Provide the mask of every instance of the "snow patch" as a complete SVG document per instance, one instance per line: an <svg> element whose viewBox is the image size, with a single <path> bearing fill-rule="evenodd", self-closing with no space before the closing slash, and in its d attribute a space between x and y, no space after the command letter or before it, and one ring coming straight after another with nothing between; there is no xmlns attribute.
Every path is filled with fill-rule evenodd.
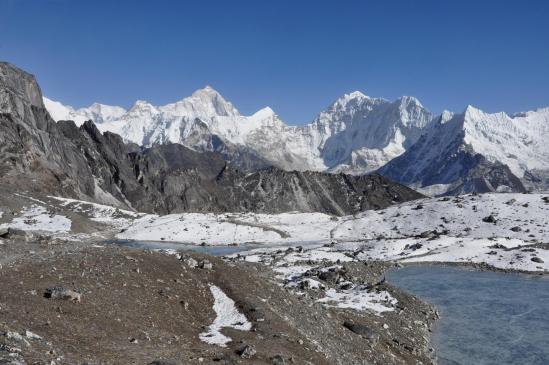
<svg viewBox="0 0 549 365"><path fill-rule="evenodd" d="M352 309L360 311L370 311L378 314L390 311L394 311L394 307L397 303L397 300L386 291L377 291L369 289L363 286L358 286L348 290L342 290L330 289L326 291L326 297L325 297L317 301L324 304L327 306L346 309Z"/></svg>
<svg viewBox="0 0 549 365"><path fill-rule="evenodd" d="M251 330L252 325L243 314L238 311L233 300L226 295L220 288L214 285L210 285L210 290L213 296L214 300L213 308L216 314L216 317L214 321L208 328L207 332L202 333L198 336L202 341L213 345L217 345L224 348L228 342L233 340L219 332L224 328L233 328L238 330L247 331Z"/></svg>
<svg viewBox="0 0 549 365"><path fill-rule="evenodd" d="M64 216L50 213L43 206L33 205L30 207L22 209L21 215L13 219L12 222L0 225L0 228L13 228L28 231L42 231L60 233L69 232L71 228L71 220Z"/></svg>

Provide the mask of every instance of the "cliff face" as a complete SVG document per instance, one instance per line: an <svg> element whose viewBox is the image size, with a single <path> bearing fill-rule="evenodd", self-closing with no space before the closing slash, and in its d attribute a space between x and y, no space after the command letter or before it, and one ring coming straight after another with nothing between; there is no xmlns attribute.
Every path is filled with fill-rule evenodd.
<svg viewBox="0 0 549 365"><path fill-rule="evenodd" d="M0 63L0 166L1 174L0 181L17 185L20 189L46 191L57 194L65 194L82 198L94 196L93 177L85 159L75 145L62 134L57 124L53 121L44 107L40 89L33 76L7 63Z"/></svg>
<svg viewBox="0 0 549 365"><path fill-rule="evenodd" d="M287 211L322 212L341 215L354 213L366 209L385 207L393 203L422 197L412 190L376 175L362 177L310 172L288 172L275 168L271 168L248 174L229 164L217 152L198 153L178 144L161 145L144 150L133 144L125 144L120 136L107 132L102 134L90 120L79 127L72 121L54 122L43 105L41 91L33 76L7 63L0 63L0 183L14 185L23 190L30 190L88 200L151 212L164 213L188 211L246 211L276 213Z"/></svg>

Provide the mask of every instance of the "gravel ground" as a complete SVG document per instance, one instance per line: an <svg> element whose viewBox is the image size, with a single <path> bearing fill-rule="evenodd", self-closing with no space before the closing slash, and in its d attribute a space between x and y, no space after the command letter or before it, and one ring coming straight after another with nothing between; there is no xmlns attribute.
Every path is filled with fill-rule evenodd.
<svg viewBox="0 0 549 365"><path fill-rule="evenodd" d="M297 295L275 283L271 270L258 264L225 262L219 258L187 253L182 259L164 253L110 246L96 247L86 242L51 243L4 240L0 246L0 257L6 258L0 273L0 359L30 364L111 364L148 364L158 359L175 364L382 364L431 363L429 347L429 327L436 315L432 307L390 286L386 286L399 301L398 310L381 316L348 310L326 308L314 301L314 294ZM223 328L223 333L233 339L226 348L202 342L198 337L215 318L209 285L216 285L235 301L237 309L253 324L250 332ZM367 265L354 263L347 268L366 280L376 279L386 268L387 264L373 263ZM61 287L80 293L80 301L45 298L46 289ZM188 256L199 262L206 260L212 263L213 269L195 268L188 265ZM239 353L248 344L256 353L250 358L242 358ZM39 336L24 336L28 331Z"/></svg>
<svg viewBox="0 0 549 365"><path fill-rule="evenodd" d="M48 202L52 213L70 217L72 224L70 235L41 234L15 235L0 240L0 364L152 364L223 364L432 364L434 355L429 343L430 327L438 315L433 307L381 281L383 274L391 265L380 262L361 262L343 263L344 269L356 282L376 283L376 289L385 290L398 300L395 310L379 315L371 312L329 308L317 302L319 293L312 290L295 290L283 286L269 266L257 263L229 260L193 253L185 253L182 258L164 253L103 244L105 240L113 237L116 228L91 220L86 214L70 209L47 197L23 195L0 187L1 223L9 222L36 199ZM225 327L221 332L233 340L223 347L206 343L198 338L216 318L210 285L215 285L234 301L236 308L252 323L250 332ZM47 298L48 289L63 288L68 299ZM193 267L190 257L199 263L207 259L212 265L212 269Z"/></svg>

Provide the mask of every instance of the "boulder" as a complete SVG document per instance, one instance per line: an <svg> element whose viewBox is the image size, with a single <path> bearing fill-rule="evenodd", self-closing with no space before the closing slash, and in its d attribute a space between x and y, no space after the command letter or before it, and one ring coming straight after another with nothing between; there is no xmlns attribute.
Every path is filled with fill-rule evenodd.
<svg viewBox="0 0 549 365"><path fill-rule="evenodd" d="M324 271L320 272L318 276L319 278L320 279L326 282L335 283L339 280L340 276L339 272L329 270L331 271Z"/></svg>
<svg viewBox="0 0 549 365"><path fill-rule="evenodd" d="M344 327L368 340L373 343L377 343L380 339L380 335L376 332L366 325L354 323L355 322L345 321L343 324Z"/></svg>
<svg viewBox="0 0 549 365"><path fill-rule="evenodd" d="M51 288L48 288L43 296L49 299L67 300L77 302L81 302L81 294L73 290L62 287L55 287Z"/></svg>
<svg viewBox="0 0 549 365"><path fill-rule="evenodd" d="M213 264L208 260L202 260L198 265L199 268L207 270L212 270L213 268Z"/></svg>
<svg viewBox="0 0 549 365"><path fill-rule="evenodd" d="M238 351L238 354L240 357L248 359L254 357L257 352L253 346L249 345L246 345Z"/></svg>
<svg viewBox="0 0 549 365"><path fill-rule="evenodd" d="M482 221L486 223L494 223L494 225L497 221L497 220L493 215L489 215L489 216L483 218Z"/></svg>
<svg viewBox="0 0 549 365"><path fill-rule="evenodd" d="M271 360L273 365L282 365L286 364L286 361L284 356L280 354L278 354L271 358Z"/></svg>
<svg viewBox="0 0 549 365"><path fill-rule="evenodd" d="M184 257L181 259L184 263L184 264L191 268L195 268L198 267L198 263L194 258L190 257Z"/></svg>
<svg viewBox="0 0 549 365"><path fill-rule="evenodd" d="M24 240L29 241L35 238L34 234L32 232L23 230L18 228L8 227L8 232L6 236L7 237L11 239L20 239Z"/></svg>

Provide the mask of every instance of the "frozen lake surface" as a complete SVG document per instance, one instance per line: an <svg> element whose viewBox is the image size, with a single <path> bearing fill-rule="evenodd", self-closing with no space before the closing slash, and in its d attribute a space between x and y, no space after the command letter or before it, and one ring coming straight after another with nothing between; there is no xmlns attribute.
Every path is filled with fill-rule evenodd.
<svg viewBox="0 0 549 365"><path fill-rule="evenodd" d="M478 271L456 267L434 266L408 266L388 272L387 279L393 284L437 306L441 314L441 319L435 324L433 339L440 365L495 364L537 364L542 365L549 364L549 277Z"/></svg>
<svg viewBox="0 0 549 365"><path fill-rule="evenodd" d="M111 240L106 243L134 248L158 250L192 251L206 254L214 256L222 256L229 255L262 247L257 245L250 244L248 245L222 246L198 245L186 243L167 242L149 241L118 240L117 240Z"/></svg>

